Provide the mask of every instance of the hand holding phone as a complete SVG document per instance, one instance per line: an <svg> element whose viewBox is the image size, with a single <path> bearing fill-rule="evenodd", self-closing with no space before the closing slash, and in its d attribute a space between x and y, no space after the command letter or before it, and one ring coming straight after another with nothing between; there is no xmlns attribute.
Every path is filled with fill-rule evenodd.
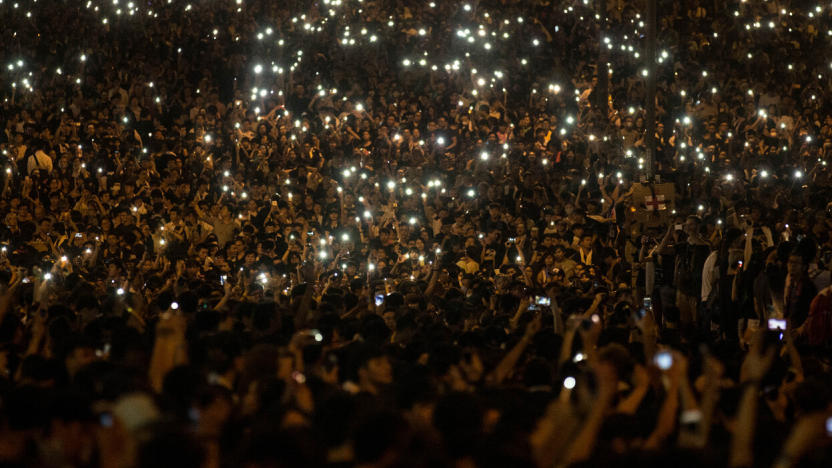
<svg viewBox="0 0 832 468"><path fill-rule="evenodd" d="M665 371L669 370L673 364L673 359L672 354L668 351L661 351L654 356L654 363L660 370Z"/></svg>

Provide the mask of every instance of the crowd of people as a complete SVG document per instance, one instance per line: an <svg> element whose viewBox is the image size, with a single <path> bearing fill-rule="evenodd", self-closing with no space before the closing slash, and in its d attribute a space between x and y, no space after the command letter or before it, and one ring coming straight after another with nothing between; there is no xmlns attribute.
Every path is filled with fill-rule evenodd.
<svg viewBox="0 0 832 468"><path fill-rule="evenodd" d="M644 1L588 1L254 0L99 2L0 0L2 194L0 206L0 462L5 466L176 467L371 467L732 466L829 466L832 454L832 179L826 162L832 147L831 70L825 47L832 35L832 8L800 0L660 2L654 161L647 157Z"/></svg>

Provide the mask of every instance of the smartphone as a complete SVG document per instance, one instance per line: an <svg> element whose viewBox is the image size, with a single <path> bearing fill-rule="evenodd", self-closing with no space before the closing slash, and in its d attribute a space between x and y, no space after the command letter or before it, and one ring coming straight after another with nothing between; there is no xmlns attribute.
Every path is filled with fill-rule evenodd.
<svg viewBox="0 0 832 468"><path fill-rule="evenodd" d="M702 418L702 412L698 410L686 410L681 413L680 418L680 425L683 427L688 426L689 429L691 425L692 426L697 426L701 422Z"/></svg>
<svg viewBox="0 0 832 468"><path fill-rule="evenodd" d="M380 306L384 303L384 299L385 295L383 294L376 294L374 298L375 306Z"/></svg>
<svg viewBox="0 0 832 468"><path fill-rule="evenodd" d="M663 351L656 354L654 358L654 363L661 371L666 371L672 367L673 363L673 359L671 353L667 351Z"/></svg>
<svg viewBox="0 0 832 468"><path fill-rule="evenodd" d="M109 356L111 349L111 344L109 343L105 343L101 349L97 349L95 352L96 357L101 358L105 358Z"/></svg>
<svg viewBox="0 0 832 468"><path fill-rule="evenodd" d="M581 327L586 330L588 330L592 328L593 324L598 323L600 323L600 316L597 314L593 314L590 318L581 320Z"/></svg>
<svg viewBox="0 0 832 468"><path fill-rule="evenodd" d="M513 243L517 242L516 241L516 238L512 237L510 237L509 239L508 237L508 242Z"/></svg>
<svg viewBox="0 0 832 468"><path fill-rule="evenodd" d="M298 371L294 371L291 375L292 380L298 384L304 384L306 381L305 375L302 373Z"/></svg>
<svg viewBox="0 0 832 468"><path fill-rule="evenodd" d="M648 310L652 311L653 310L652 305L652 298L650 297L647 297L643 298L643 309Z"/></svg>
<svg viewBox="0 0 832 468"><path fill-rule="evenodd" d="M83 237L83 234L81 233L76 233L75 236L75 238L79 238Z"/></svg>
<svg viewBox="0 0 832 468"><path fill-rule="evenodd" d="M784 319L778 319L770 318L768 321L768 329L771 330L785 331L787 327L787 321Z"/></svg>
<svg viewBox="0 0 832 468"><path fill-rule="evenodd" d="M550 306L551 304L551 300L549 297L541 296L535 296L535 304L541 306Z"/></svg>
<svg viewBox="0 0 832 468"><path fill-rule="evenodd" d="M302 336L306 336L311 338L316 342L322 342L323 338L323 336L321 332L317 329L308 329L301 332L300 333Z"/></svg>
<svg viewBox="0 0 832 468"><path fill-rule="evenodd" d="M681 224L676 224L675 226L675 230L678 231L682 231L683 229L683 225Z"/></svg>
<svg viewBox="0 0 832 468"><path fill-rule="evenodd" d="M226 282L227 278L227 275L221 275L220 278L220 284L224 286Z"/></svg>

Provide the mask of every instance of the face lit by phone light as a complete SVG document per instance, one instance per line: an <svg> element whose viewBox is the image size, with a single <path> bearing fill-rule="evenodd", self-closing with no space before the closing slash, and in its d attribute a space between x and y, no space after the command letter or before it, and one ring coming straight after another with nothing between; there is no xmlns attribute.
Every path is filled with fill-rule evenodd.
<svg viewBox="0 0 832 468"><path fill-rule="evenodd" d="M369 359L359 370L359 379L362 383L366 383L372 385L386 385L392 383L393 379L392 368L391 364L387 356L383 355Z"/></svg>

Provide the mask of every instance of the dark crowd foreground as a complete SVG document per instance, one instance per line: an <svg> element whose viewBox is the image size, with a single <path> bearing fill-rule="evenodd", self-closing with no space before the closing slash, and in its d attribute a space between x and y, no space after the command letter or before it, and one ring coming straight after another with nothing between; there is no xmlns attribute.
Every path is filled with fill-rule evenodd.
<svg viewBox="0 0 832 468"><path fill-rule="evenodd" d="M826 163L832 147L830 44L832 8L803 1L660 2L655 174L674 192L645 197L634 184L647 181L643 2L607 0L607 13L586 1L247 0L123 1L0 0L2 194L0 207L0 465L53 467L382 467L725 466L828 467L832 458L832 288L832 180Z"/></svg>

